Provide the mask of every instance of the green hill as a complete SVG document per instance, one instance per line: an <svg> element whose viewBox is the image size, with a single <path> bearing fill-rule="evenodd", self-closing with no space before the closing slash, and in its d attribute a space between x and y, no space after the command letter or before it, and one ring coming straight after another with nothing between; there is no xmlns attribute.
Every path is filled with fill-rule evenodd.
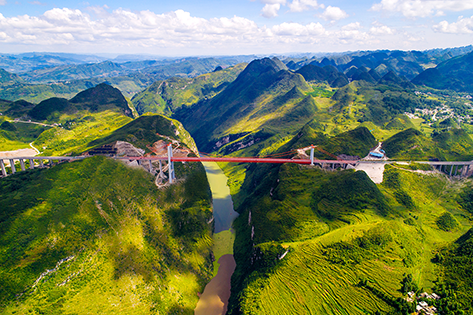
<svg viewBox="0 0 473 315"><path fill-rule="evenodd" d="M197 153L197 148L190 134L185 130L180 122L161 115L143 115L120 128L114 131L108 136L93 141L87 144L87 148L94 147L99 147L103 145L113 143L117 141L126 141L149 152L149 150L146 145L149 145L159 140L170 141L163 137L177 138L194 152Z"/></svg>
<svg viewBox="0 0 473 315"><path fill-rule="evenodd" d="M456 242L437 254L436 261L441 267L442 272L436 287L437 292L441 295L442 299L435 304L439 311L449 314L469 314L473 311L472 306L473 300L470 293L473 288L473 279L471 275L471 268L473 253L473 248L472 229L459 238Z"/></svg>
<svg viewBox="0 0 473 315"><path fill-rule="evenodd" d="M62 65L54 67L48 67L27 72L21 75L25 80L31 83L45 83L61 81L84 79L95 77L116 76L124 73L124 69L119 64L108 61L104 61L99 63L92 63L76 65Z"/></svg>
<svg viewBox="0 0 473 315"><path fill-rule="evenodd" d="M386 154L390 159L425 160L428 156L435 158L434 142L415 129L411 128L396 134L383 142L383 148L386 152Z"/></svg>
<svg viewBox="0 0 473 315"><path fill-rule="evenodd" d="M50 98L40 103L30 110L28 114L31 117L36 120L42 121L51 120L51 121L56 120L61 113L73 113L74 109L67 99L59 98ZM52 115L55 114L56 118Z"/></svg>
<svg viewBox="0 0 473 315"><path fill-rule="evenodd" d="M340 87L348 84L349 83L347 78L344 74L339 72L335 67L331 66L320 67L315 65L310 64L303 67L296 71L296 72L300 74L304 77L306 81L322 82L326 82L332 87Z"/></svg>
<svg viewBox="0 0 473 315"><path fill-rule="evenodd" d="M390 71L384 75L378 82L378 84L382 84L398 86L405 89L413 89L415 86L408 80L406 78L400 77L393 72L394 71Z"/></svg>
<svg viewBox="0 0 473 315"><path fill-rule="evenodd" d="M411 128L396 134L383 142L383 148L386 152L387 156L392 159L411 160L426 160L430 158L437 158L443 160L471 160L473 157L473 141L469 135L462 129L452 129L448 130L434 131L430 139L415 129Z"/></svg>
<svg viewBox="0 0 473 315"><path fill-rule="evenodd" d="M1 180L0 223L0 262L0 310L2 314L31 313L63 314L68 312L111 314L121 313L148 314L154 312L192 314L198 299L197 293L202 291L211 274L210 246L212 241L210 226L206 223L211 218L209 189L203 168L197 164L190 165L178 175L188 179L164 190L158 190L154 184L154 178L142 170L131 169L118 162L99 157L94 157L86 160L62 164L46 170L27 171ZM174 218L189 217L184 225ZM173 195L180 196L177 201Z"/></svg>
<svg viewBox="0 0 473 315"><path fill-rule="evenodd" d="M398 115L398 116L393 118L393 119L386 123L385 128L391 130L405 130L410 128L414 128L414 125L406 115Z"/></svg>
<svg viewBox="0 0 473 315"><path fill-rule="evenodd" d="M473 92L472 66L473 64L473 52L451 58L441 63L434 69L428 69L418 75L412 82L418 85L424 85L438 89L448 89L456 91L469 92Z"/></svg>
<svg viewBox="0 0 473 315"><path fill-rule="evenodd" d="M131 101L135 107L139 114L149 112L153 113L170 114L178 108L183 105L189 106L202 100L213 97L227 85L234 80L247 64L239 64L239 65L201 75L194 78L182 78L176 77L164 80L160 80L155 82L148 88L134 96Z"/></svg>
<svg viewBox="0 0 473 315"><path fill-rule="evenodd" d="M0 69L0 84L8 83L9 84L20 83L24 81L17 75L12 73L10 73L1 68Z"/></svg>
<svg viewBox="0 0 473 315"><path fill-rule="evenodd" d="M364 172L343 171L331 172L308 166L284 165L280 167L257 165L248 168L241 189L234 197L240 215L234 224L237 234L234 251L237 259L237 268L232 279L232 292L230 314L326 313L331 314L396 313L405 307L412 308L400 299L402 282L407 274L412 274L415 284L428 292L432 292L438 275L436 264L431 261L439 249L451 243L471 226L469 212L460 210L455 196L463 183L453 184L440 176L423 175L390 167L385 169L385 183L375 186ZM447 212L458 224L454 230L444 231L436 221ZM405 203L408 198L411 204Z"/></svg>
<svg viewBox="0 0 473 315"><path fill-rule="evenodd" d="M19 118L27 116L27 115L31 109L32 110L35 106L35 104L22 100L17 100L19 101L12 102L8 102L7 108L4 114L10 117Z"/></svg>
<svg viewBox="0 0 473 315"><path fill-rule="evenodd" d="M297 91L289 92L295 87L304 92L308 92L310 87L301 75L285 70L279 60L266 58L251 62L239 76L222 91L210 100L200 102L189 108L183 108L177 111L175 115L193 135L199 147L204 150L213 147L220 138L234 134L246 133L256 131L269 121L284 116L285 112L294 106L297 100L294 96L299 95ZM285 100L290 100L289 104L281 104Z"/></svg>
<svg viewBox="0 0 473 315"><path fill-rule="evenodd" d="M154 182L155 178L140 168L129 168L120 162L100 157L94 157L83 160L60 164L48 169L27 170L0 180L0 314L33 313L62 314L67 313L123 313L148 314L153 312L171 314L183 313L191 314L205 285L212 275L211 234L212 225L208 223L212 217L210 191L203 166L198 163L184 164L176 163L177 184L158 189ZM194 141L180 123L160 115L140 117L106 137L83 145L84 149L120 140L128 141L145 150L157 140L178 140L181 148L196 150ZM3 122L3 129L11 129L11 124ZM37 139L40 144L47 131ZM58 129L50 129L56 134Z"/></svg>
<svg viewBox="0 0 473 315"><path fill-rule="evenodd" d="M86 109L92 112L104 111L105 110L111 108L113 109L118 108L121 112L130 117L132 117L131 111L128 105L128 103L119 90L107 84L103 83L94 87L81 92L71 99L70 98L70 103L74 104L77 109Z"/></svg>

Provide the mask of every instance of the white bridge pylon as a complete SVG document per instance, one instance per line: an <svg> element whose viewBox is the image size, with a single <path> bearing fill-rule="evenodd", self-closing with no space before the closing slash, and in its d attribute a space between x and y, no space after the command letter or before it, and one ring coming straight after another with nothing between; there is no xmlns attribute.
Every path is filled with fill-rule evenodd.
<svg viewBox="0 0 473 315"><path fill-rule="evenodd" d="M171 143L167 146L168 158L168 162L169 180L169 184L172 184L175 179L175 172L174 165L174 161L172 161L173 154L172 151L172 143Z"/></svg>

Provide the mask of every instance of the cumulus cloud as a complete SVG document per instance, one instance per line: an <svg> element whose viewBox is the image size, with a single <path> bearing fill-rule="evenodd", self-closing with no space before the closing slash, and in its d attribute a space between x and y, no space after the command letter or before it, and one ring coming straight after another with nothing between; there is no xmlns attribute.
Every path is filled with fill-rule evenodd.
<svg viewBox="0 0 473 315"><path fill-rule="evenodd" d="M279 3L274 3L276 4L266 4L263 8L261 12L263 17L270 18L278 16L278 12L281 6Z"/></svg>
<svg viewBox="0 0 473 315"><path fill-rule="evenodd" d="M348 17L349 15L344 11L337 7L328 6L325 10L319 17L325 20L331 21L335 21L343 19Z"/></svg>
<svg viewBox="0 0 473 315"><path fill-rule="evenodd" d="M334 45L364 41L372 37L371 33L365 32L359 23L352 23L344 26L337 30L329 30L319 23L282 23L270 27L257 25L254 21L239 16L207 19L193 16L188 12L180 10L159 14L149 11L134 11L119 9L113 11L93 10L84 12L76 9L62 8L54 8L39 16L28 16L4 17L0 12L0 43L5 47L9 45L29 45L33 47L58 47L71 45L89 50L125 51L132 47L136 51L145 48L149 51L163 51L175 53L188 54L191 49L207 53L215 50L231 52L228 48L250 51L264 47L281 47L281 44L295 45L306 45L305 47L321 42Z"/></svg>
<svg viewBox="0 0 473 315"><path fill-rule="evenodd" d="M473 16L469 18L458 17L460 18L456 21L458 22L448 23L447 21L443 21L438 24L433 26L434 31L443 33L460 34L469 34L473 33Z"/></svg>
<svg viewBox="0 0 473 315"><path fill-rule="evenodd" d="M266 4L261 11L261 15L265 17L270 18L278 16L278 12L282 6L288 6L290 12L300 12L322 8L326 7L322 4L318 4L317 0L292 0L292 2L288 2L287 0L260 0L261 3Z"/></svg>
<svg viewBox="0 0 473 315"><path fill-rule="evenodd" d="M324 8L324 4L319 5L316 0L293 0L293 2L288 5L289 8L291 12L301 12L314 9L323 8Z"/></svg>
<svg viewBox="0 0 473 315"><path fill-rule="evenodd" d="M369 33L376 36L383 35L392 35L396 32L394 30L389 27L378 22L374 22L372 27L370 28Z"/></svg>
<svg viewBox="0 0 473 315"><path fill-rule="evenodd" d="M414 0L416 1L408 0L383 0L379 3L374 4L371 8L372 10L377 11L399 12L405 16L411 18L432 16L435 15L443 15L445 11L461 11L473 9L473 1L469 0Z"/></svg>

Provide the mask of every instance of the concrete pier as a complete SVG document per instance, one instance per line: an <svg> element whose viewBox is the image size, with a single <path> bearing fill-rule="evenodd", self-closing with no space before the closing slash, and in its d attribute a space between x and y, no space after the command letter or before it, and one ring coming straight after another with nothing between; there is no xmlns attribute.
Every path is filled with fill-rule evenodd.
<svg viewBox="0 0 473 315"><path fill-rule="evenodd" d="M7 176L7 171L6 173L5 165L3 159L0 159L0 166L2 174L2 176Z"/></svg>
<svg viewBox="0 0 473 315"><path fill-rule="evenodd" d="M16 173L15 162L14 164L14 159L10 159L9 162L10 160L10 165L12 172L12 174L15 174Z"/></svg>
<svg viewBox="0 0 473 315"><path fill-rule="evenodd" d="M25 164L23 159L18 160L20 161L20 166L22 171L25 171Z"/></svg>

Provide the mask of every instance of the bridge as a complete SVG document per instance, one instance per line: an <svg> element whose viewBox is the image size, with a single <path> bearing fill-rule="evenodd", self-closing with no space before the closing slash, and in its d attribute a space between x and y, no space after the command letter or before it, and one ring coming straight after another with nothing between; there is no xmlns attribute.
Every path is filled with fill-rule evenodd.
<svg viewBox="0 0 473 315"><path fill-rule="evenodd" d="M167 145L167 156L112 156L111 158L118 160L136 161L138 165L143 165L146 160L151 173L152 171L152 161L160 161L160 172L163 172L162 161L168 161L167 167L169 183L173 183L175 176L174 162L218 162L241 163L290 163L304 165L318 165L324 168L328 168L332 169L341 168L345 169L349 166L355 167L359 164L368 163L382 163L386 164L399 163L399 161L381 160L345 160L341 159L333 160L323 160L314 158L314 146L310 147L310 159L297 159L260 157L177 157L173 156L172 144ZM26 165L25 161L28 161L28 169L34 169L36 160L39 168L49 167L61 162L80 160L91 156L49 156L35 156L31 157L0 158L0 175L4 177L8 176L7 168L4 160L7 160L12 174L14 174L18 171L14 161L19 161L21 171L26 171ZM457 161L453 162L443 161L411 161L420 164L428 164L441 172L445 173L450 176L468 177L470 172L470 167L473 171L473 161Z"/></svg>

